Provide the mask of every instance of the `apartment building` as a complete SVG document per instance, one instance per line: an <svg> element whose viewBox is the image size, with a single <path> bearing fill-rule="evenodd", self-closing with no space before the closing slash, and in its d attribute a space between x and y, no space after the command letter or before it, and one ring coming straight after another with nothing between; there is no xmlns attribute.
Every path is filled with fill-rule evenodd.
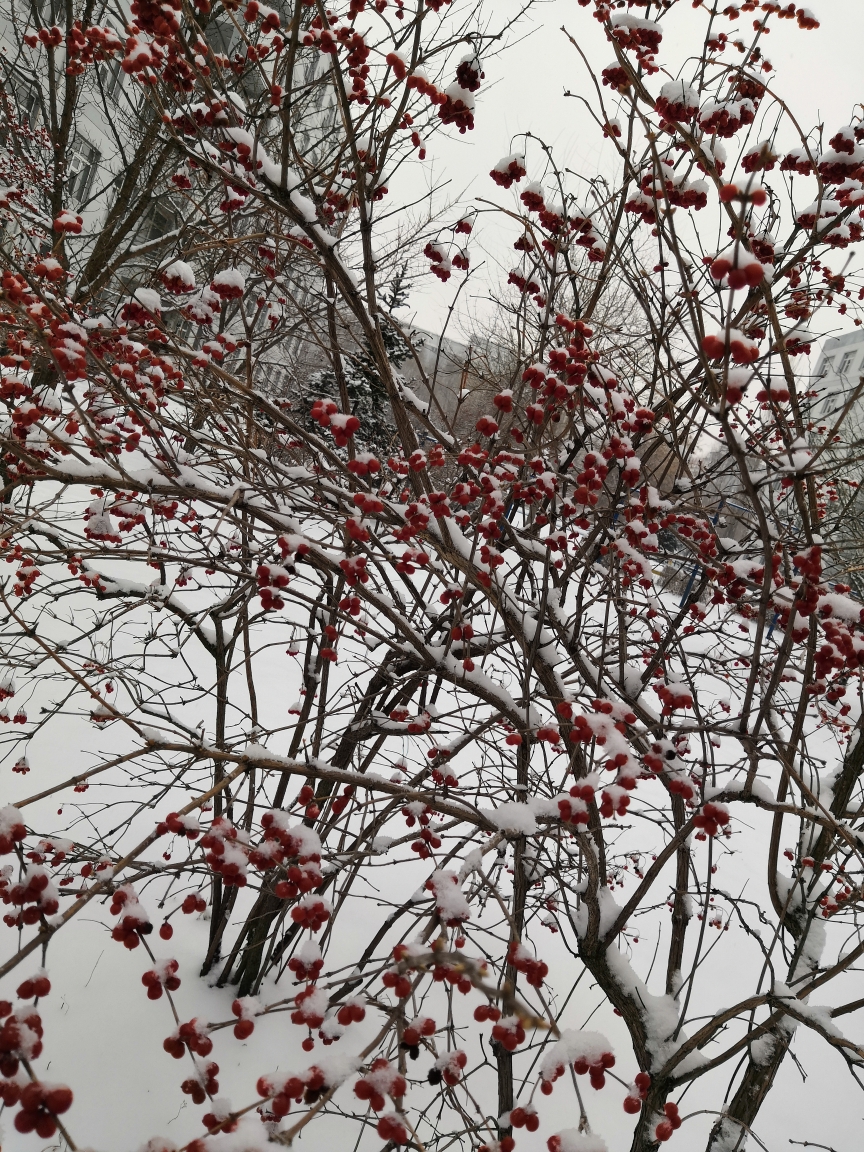
<svg viewBox="0 0 864 1152"><path fill-rule="evenodd" d="M119 56L87 70L80 78L80 96L67 155L63 204L85 217L81 239L66 239L83 263L115 198L119 180L126 172L140 131L142 91L140 85L121 70ZM428 404L433 422L473 427L476 417L488 408L488 357L456 341L426 332L419 341L419 367L410 355L401 363L401 374L420 402ZM23 34L34 29L28 6L12 8L9 0L0 0L0 83L20 122L36 131L51 124L44 51L30 49L22 43ZM312 378L323 370L320 349L299 324L258 363L258 385L288 396L300 380ZM315 84L328 59L310 57L301 82L309 94L295 135L298 148L310 155L320 141L326 149L330 130L338 113L325 85ZM123 244L136 248L170 235L183 221L182 205L165 188L152 199L134 233ZM123 263L120 275L128 292L151 274L153 259L162 260L169 247ZM206 33L215 51L229 56L236 50L237 30L231 22L215 20ZM42 25L66 27L65 0L38 0ZM164 319L181 338L197 344L203 337L201 332L168 311ZM119 38L126 39L123 26L106 14L99 22L113 27ZM346 331L346 347L350 355L353 337ZM250 89L247 99L257 95Z"/></svg>
<svg viewBox="0 0 864 1152"><path fill-rule="evenodd" d="M860 382L864 374L864 329L859 328L834 338L829 338L824 342L817 362L815 376L820 396L814 410L814 417L820 423L828 422L833 417L838 419L849 401L860 387ZM847 435L856 438L864 438L864 389L857 399L843 423L848 428Z"/></svg>
<svg viewBox="0 0 864 1152"><path fill-rule="evenodd" d="M81 214L85 220L84 235L94 235L110 206L115 181L128 159L126 150L132 141L129 127L141 98L140 89L122 71L118 57L86 71L79 81L81 90L66 159L64 206ZM44 70L45 52L31 49L22 42L22 35L34 28L28 16L29 6L8 8L5 0L0 9L0 77L5 95L21 123L36 131L50 124L49 88ZM151 212L140 228L141 239L171 228L171 216L155 201ZM65 26L65 6L61 9L61 0L38 0L41 21L46 26ZM103 23L114 28L120 38L126 37L121 23L106 16Z"/></svg>

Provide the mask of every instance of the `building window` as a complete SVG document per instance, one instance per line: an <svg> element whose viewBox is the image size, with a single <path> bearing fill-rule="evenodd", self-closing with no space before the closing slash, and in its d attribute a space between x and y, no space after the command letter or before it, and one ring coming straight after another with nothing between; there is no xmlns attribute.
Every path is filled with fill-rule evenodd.
<svg viewBox="0 0 864 1152"><path fill-rule="evenodd" d="M38 90L34 84L22 83L18 88L16 93L18 108L18 112L21 123L34 128L38 126L41 118L40 114L41 110Z"/></svg>
<svg viewBox="0 0 864 1152"><path fill-rule="evenodd" d="M206 40L215 53L230 57L234 45L238 37L236 26L228 19L217 17L208 22L205 33Z"/></svg>
<svg viewBox="0 0 864 1152"><path fill-rule="evenodd" d="M823 364L819 373L818 379L823 379L833 371L831 359L826 359Z"/></svg>
<svg viewBox="0 0 864 1152"><path fill-rule="evenodd" d="M67 165L67 193L70 201L77 205L81 205L89 195L100 157L96 148L79 135L74 140L69 150Z"/></svg>
<svg viewBox="0 0 864 1152"><path fill-rule="evenodd" d="M120 58L110 58L105 60L99 65L97 73L99 88L106 99L118 100L122 85L123 75Z"/></svg>
<svg viewBox="0 0 864 1152"><path fill-rule="evenodd" d="M40 89L33 78L23 75L20 71L11 69L7 70L4 66L2 80L3 94L20 123L31 128L37 127L41 119Z"/></svg>
<svg viewBox="0 0 864 1152"><path fill-rule="evenodd" d="M158 239L175 229L175 215L168 205L162 205L157 203L150 206L145 215L140 226L139 237L140 242L145 243Z"/></svg>
<svg viewBox="0 0 864 1152"><path fill-rule="evenodd" d="M851 351L843 354L837 369L839 376L849 371L856 355L855 351Z"/></svg>

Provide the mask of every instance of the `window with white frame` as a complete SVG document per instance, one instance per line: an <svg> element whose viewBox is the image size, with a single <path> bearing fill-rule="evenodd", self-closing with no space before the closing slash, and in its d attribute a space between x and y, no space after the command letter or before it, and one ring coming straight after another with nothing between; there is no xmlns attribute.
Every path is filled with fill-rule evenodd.
<svg viewBox="0 0 864 1152"><path fill-rule="evenodd" d="M89 196L100 158L98 150L81 136L77 134L69 149L67 160L67 196L76 206L82 204Z"/></svg>
<svg viewBox="0 0 864 1152"><path fill-rule="evenodd" d="M34 128L38 126L41 119L41 106L38 86L32 77L24 75L17 69L4 69L3 78L4 82L5 96L9 101L13 110L21 124Z"/></svg>
<svg viewBox="0 0 864 1152"><path fill-rule="evenodd" d="M21 121L33 128L37 127L41 118L41 107L38 90L34 84L25 83L20 86L17 92L18 113Z"/></svg>
<svg viewBox="0 0 864 1152"><path fill-rule="evenodd" d="M238 38L237 29L233 22L223 17L218 16L208 22L205 32L205 38L215 53L230 56Z"/></svg>
<svg viewBox="0 0 864 1152"><path fill-rule="evenodd" d="M849 371L856 356L856 351L848 351L843 354L840 360L837 371L840 376Z"/></svg>
<svg viewBox="0 0 864 1152"><path fill-rule="evenodd" d="M176 226L176 219L175 214L169 204L156 202L150 205L143 218L138 233L138 242L145 243L157 239L173 231Z"/></svg>
<svg viewBox="0 0 864 1152"><path fill-rule="evenodd" d="M99 86L106 99L116 100L119 98L124 74L121 67L121 62L119 58L114 57L104 60L99 64L97 74Z"/></svg>

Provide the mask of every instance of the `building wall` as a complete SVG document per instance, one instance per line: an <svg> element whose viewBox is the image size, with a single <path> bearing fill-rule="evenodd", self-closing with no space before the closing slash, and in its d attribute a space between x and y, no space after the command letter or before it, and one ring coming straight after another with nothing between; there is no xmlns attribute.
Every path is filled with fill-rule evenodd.
<svg viewBox="0 0 864 1152"><path fill-rule="evenodd" d="M827 339L824 343L816 365L815 386L821 394L815 406L814 417L820 423L839 417L844 407L859 386L861 378L864 374L864 330L858 329L838 337ZM864 391L849 413L849 433L859 437L864 431Z"/></svg>
<svg viewBox="0 0 864 1152"><path fill-rule="evenodd" d="M85 233L96 227L110 204L110 181L124 161L118 143L123 140L123 115L132 113L131 101L140 98L136 88L125 75L117 58L87 71L80 81L83 85L68 156L65 205L85 216ZM38 69L45 60L45 54L19 45L18 38L27 28L29 7L19 7L16 12L17 35L3 6L0 10L0 67L7 92L17 106L18 116L36 130L45 126L48 114L46 78ZM44 23L49 25L55 21L49 2L42 5ZM120 37L126 39L122 25L115 19L106 19L105 23L113 27Z"/></svg>
<svg viewBox="0 0 864 1152"><path fill-rule="evenodd" d="M67 250L83 264L116 195L114 178L125 171L129 148L134 149L138 108L143 98L140 85L121 70L119 57L87 70L79 79L81 88L68 157L63 206L82 214L85 221L81 239L67 238ZM485 356L454 340L423 332L417 348L420 368L410 355L399 370L419 402L428 404L430 418L437 427L456 426L470 431L480 414L491 410ZM15 10L15 27L10 20L11 0L0 0L0 78L20 120L37 132L49 122L45 52L28 50L21 42L22 34L35 29L27 0ZM301 335L286 337L282 345L270 350L260 368L261 384L283 394L323 367L320 351L312 342L305 348ZM177 224L169 193L156 197L134 234L124 243L141 244L168 234ZM336 120L336 108L327 103L327 88L321 85L298 132L298 146L309 150ZM235 26L224 20L208 27L207 37L218 51L231 54L236 38ZM66 26L59 5L66 0L40 0L42 25ZM124 265L125 291L132 291L142 266L134 261ZM304 81L310 85L327 59L310 61ZM107 14L99 22L112 27L122 40L126 37L122 22ZM57 50L58 67L62 69L62 50ZM186 336L195 340L191 327Z"/></svg>

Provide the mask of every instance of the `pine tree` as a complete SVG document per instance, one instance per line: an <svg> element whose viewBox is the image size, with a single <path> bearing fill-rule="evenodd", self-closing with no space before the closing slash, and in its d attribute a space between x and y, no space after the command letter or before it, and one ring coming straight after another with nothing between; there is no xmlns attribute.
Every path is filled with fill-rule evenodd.
<svg viewBox="0 0 864 1152"><path fill-rule="evenodd" d="M376 367L374 357L367 342L358 346L342 345L339 354L339 367L343 376L351 413L359 417L362 426L354 438L358 450L386 453L390 450L395 431L385 386ZM330 367L312 373L303 389L303 399L299 406L310 430L318 426L307 416L314 401L321 397L331 398L341 403L339 381L336 367ZM389 315L406 306L410 297L411 282L407 274L407 263L403 263L381 294L380 303ZM411 356L410 346L396 328L385 321L382 325L382 336L390 364L398 372ZM422 345L422 337L412 330L408 337L416 347Z"/></svg>

